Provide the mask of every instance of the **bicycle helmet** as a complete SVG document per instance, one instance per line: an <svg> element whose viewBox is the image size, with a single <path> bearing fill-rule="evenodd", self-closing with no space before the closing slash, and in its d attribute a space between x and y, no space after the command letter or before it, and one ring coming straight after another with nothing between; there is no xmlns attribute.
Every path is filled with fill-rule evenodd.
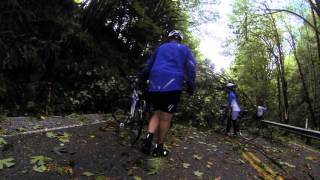
<svg viewBox="0 0 320 180"><path fill-rule="evenodd" d="M181 32L177 30L175 30L171 31L168 35L168 39L169 38L175 37L181 40L183 40L183 36Z"/></svg>
<svg viewBox="0 0 320 180"><path fill-rule="evenodd" d="M237 85L232 83L228 83L227 82L226 87L231 88L236 86Z"/></svg>

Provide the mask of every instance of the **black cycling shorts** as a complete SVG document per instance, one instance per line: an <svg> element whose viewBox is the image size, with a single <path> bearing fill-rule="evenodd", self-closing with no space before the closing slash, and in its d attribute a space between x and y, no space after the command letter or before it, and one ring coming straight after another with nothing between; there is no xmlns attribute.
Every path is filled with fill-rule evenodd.
<svg viewBox="0 0 320 180"><path fill-rule="evenodd" d="M170 91L166 92L149 92L149 97L151 109L154 111L161 111L170 113L174 113L175 112L177 108L177 104L178 104L180 99L181 91Z"/></svg>

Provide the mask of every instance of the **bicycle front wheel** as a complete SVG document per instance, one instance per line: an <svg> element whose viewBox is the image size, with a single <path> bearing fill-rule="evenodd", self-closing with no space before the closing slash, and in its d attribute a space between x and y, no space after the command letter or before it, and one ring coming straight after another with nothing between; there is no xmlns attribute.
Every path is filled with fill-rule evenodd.
<svg viewBox="0 0 320 180"><path fill-rule="evenodd" d="M145 103L144 101L140 101L137 105L134 112L134 116L132 118L129 124L129 136L131 145L135 144L139 139L142 133L143 128L146 123L146 118Z"/></svg>

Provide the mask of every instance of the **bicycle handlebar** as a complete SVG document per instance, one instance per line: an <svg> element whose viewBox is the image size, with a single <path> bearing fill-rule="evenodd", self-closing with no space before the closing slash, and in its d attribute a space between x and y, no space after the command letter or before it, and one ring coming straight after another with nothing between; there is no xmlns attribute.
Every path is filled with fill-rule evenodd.
<svg viewBox="0 0 320 180"><path fill-rule="evenodd" d="M136 75L131 75L127 76L127 79L131 82L138 82L139 80L138 76Z"/></svg>

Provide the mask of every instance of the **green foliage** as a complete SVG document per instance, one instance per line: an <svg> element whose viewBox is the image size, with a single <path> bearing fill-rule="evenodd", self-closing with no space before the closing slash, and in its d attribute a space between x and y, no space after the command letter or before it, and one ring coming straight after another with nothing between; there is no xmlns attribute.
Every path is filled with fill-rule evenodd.
<svg viewBox="0 0 320 180"><path fill-rule="evenodd" d="M55 138L61 142L62 143L66 143L70 142L70 138L71 136L70 134L65 132L62 134L57 134L52 132L48 132L47 131L46 136L50 138Z"/></svg>
<svg viewBox="0 0 320 180"><path fill-rule="evenodd" d="M190 20L188 9L197 6L198 2L163 0L165 1L148 0L120 1L112 0L108 1L94 0L81 4L77 4L81 1L63 0L49 2L41 0L36 3L22 0L15 1L4 1L0 6L0 10L7 13L0 14L0 101L4 110L8 110L9 115L30 114L32 115L54 113L64 114L76 111L87 112L108 112L112 107L112 103L124 94L128 94L128 86L124 76L140 71L151 51L166 39L167 33L173 29L180 29L186 36L184 42L194 49L196 56L200 55L196 50L198 42L189 32Z"/></svg>
<svg viewBox="0 0 320 180"><path fill-rule="evenodd" d="M319 118L312 117L319 117L320 109L317 92L320 88L317 82L319 81L320 44L316 37L318 36L313 28L308 24L300 24L289 16L293 14L280 13L268 9L268 3L263 3L259 1L249 0L236 0L233 9L233 13L230 17L232 30L235 32L235 37L229 40L229 43L236 46L235 54L235 62L231 70L232 75L236 78L237 83L242 90L247 93L251 101L258 103L260 99L264 100L267 107L269 107L268 114L270 119L283 119L285 100L286 102L285 94L287 95L288 109L291 124L303 126L305 119L312 119L312 125L320 124ZM300 1L282 8L286 10L280 12L286 12L291 11L300 15L299 19L304 18L315 25L319 25L319 16L311 16L310 6L307 1ZM301 64L298 66L297 61ZM286 85L285 81L289 82Z"/></svg>
<svg viewBox="0 0 320 180"><path fill-rule="evenodd" d="M95 174L87 171L85 172L83 172L82 175L84 176L91 177L89 176L94 176Z"/></svg>
<svg viewBox="0 0 320 180"><path fill-rule="evenodd" d="M52 161L52 159L48 157L42 156L33 156L32 158L31 156L31 161L29 162L33 165L33 169L34 171L42 173L48 170L48 167L47 166L50 161Z"/></svg>
<svg viewBox="0 0 320 180"><path fill-rule="evenodd" d="M125 95L129 94L129 88L125 76L140 72L148 57L152 51L167 39L168 32L174 29L181 30L185 36L183 43L190 47L199 63L196 94L191 97L183 95L180 113L186 116L178 116L179 120L191 119L192 124L203 126L214 123L217 116L218 109L225 99L224 94L219 88L220 78L214 74L213 69L208 60L203 60L198 50L199 40L195 39L190 31L191 26L214 20L217 16L213 10L205 9L206 5L214 6L217 1L201 4L199 0L183 0L179 1L165 0L144 0L122 1L112 0L104 1L100 0L82 1L69 0L47 1L41 0L36 3L31 3L24 0L18 0L13 3L6 1L0 5L0 10L8 12L0 14L0 101L4 110L9 112L9 115L22 115L69 114L75 112L89 113L102 112L111 112L116 101Z"/></svg>
<svg viewBox="0 0 320 180"><path fill-rule="evenodd" d="M133 179L136 180L142 180L142 178L138 176L133 176Z"/></svg>
<svg viewBox="0 0 320 180"><path fill-rule="evenodd" d="M194 95L190 96L186 94L182 95L181 102L178 107L181 114L178 114L177 118L182 122L190 121L190 123L195 126L211 126L218 123L218 119L220 106L226 103L226 96L223 88L225 80L219 75L214 72L214 66L210 65L209 60L205 60L197 63L197 67L196 90Z"/></svg>
<svg viewBox="0 0 320 180"><path fill-rule="evenodd" d="M15 165L14 158L8 158L4 159L0 159L0 170L3 170L5 168L9 168Z"/></svg>
<svg viewBox="0 0 320 180"><path fill-rule="evenodd" d="M1 137L0 138L0 148L3 147L3 146L8 144L6 140L5 142L5 139Z"/></svg>
<svg viewBox="0 0 320 180"><path fill-rule="evenodd" d="M193 174L198 177L201 178L203 178L201 177L205 174L203 172L196 170L198 171L194 171Z"/></svg>
<svg viewBox="0 0 320 180"><path fill-rule="evenodd" d="M192 165L188 163L182 163L182 166L187 169L188 168Z"/></svg>

